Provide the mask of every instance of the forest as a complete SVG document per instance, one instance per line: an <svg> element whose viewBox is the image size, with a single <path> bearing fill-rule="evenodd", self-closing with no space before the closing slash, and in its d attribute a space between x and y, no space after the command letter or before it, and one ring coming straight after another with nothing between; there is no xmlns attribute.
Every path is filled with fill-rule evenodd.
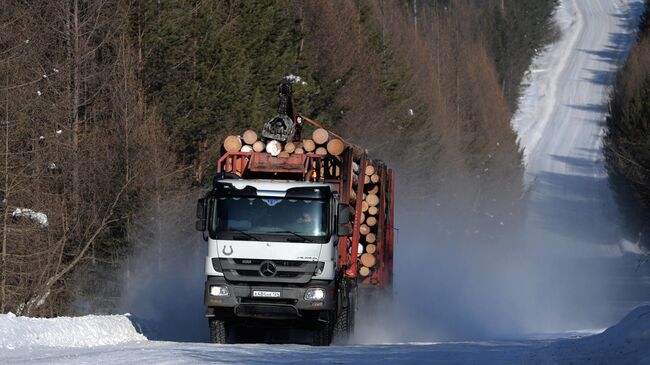
<svg viewBox="0 0 650 365"><path fill-rule="evenodd" d="M248 0L213 1L61 0L35 2L5 0L0 15L0 96L2 157L0 163L1 218L0 312L37 316L114 311L131 271L131 257L141 249L159 253L156 270L165 271L162 235L178 237L177 251L194 244L193 211L197 196L209 185L225 134L259 127L275 112L278 82L288 74L300 77L294 85L297 109L397 167L401 200L426 201L440 196L453 201L458 214L497 235L502 221L521 219L516 213L523 194L521 152L510 124L523 78L532 59L555 35L551 17L557 0L392 0L280 1ZM647 37L645 33L623 72L631 74L613 103L630 124L648 121ZM646 179L636 189L647 197L647 169L634 169L634 179ZM638 156L636 140L616 150L624 156ZM635 76L645 71L645 84ZM648 167L648 159L632 162Z"/></svg>
<svg viewBox="0 0 650 365"><path fill-rule="evenodd" d="M637 35L637 43L632 49L626 62L617 75L616 82L610 96L610 116L607 121L608 130L605 141L605 153L612 182L611 183L620 207L623 219L626 224L630 240L639 242L647 247L650 243L650 182L650 1L645 1L645 12L642 16Z"/></svg>

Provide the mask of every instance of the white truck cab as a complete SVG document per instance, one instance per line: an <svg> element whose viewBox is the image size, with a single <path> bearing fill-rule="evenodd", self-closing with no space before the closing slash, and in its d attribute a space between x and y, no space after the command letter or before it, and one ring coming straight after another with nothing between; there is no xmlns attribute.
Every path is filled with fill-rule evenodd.
<svg viewBox="0 0 650 365"><path fill-rule="evenodd" d="M208 248L205 270L207 276L227 277L231 280L267 282L291 282L303 280L302 276L309 273L300 273L293 269L284 273L281 266L272 276L269 271L254 270L248 266L246 270L237 270L236 266L221 266L221 270L215 269L215 261L236 262L247 260L245 265L251 265L258 261L286 261L301 262L305 264L316 263L317 269L308 279L334 280L336 259L335 244L339 238L334 234L335 209L337 204L332 185L306 182L278 181L223 180L217 183L222 185L209 205L210 210Z"/></svg>
<svg viewBox="0 0 650 365"><path fill-rule="evenodd" d="M336 297L337 223L338 196L334 185L314 182L230 179L215 180L213 189L199 204L207 229L208 254L205 263L206 282L205 297L208 317L216 319L211 323L224 327L211 332L227 334L226 328L230 324L239 323L246 319L265 319L292 320L310 318L314 321L328 322L332 320L329 314L335 311Z"/></svg>

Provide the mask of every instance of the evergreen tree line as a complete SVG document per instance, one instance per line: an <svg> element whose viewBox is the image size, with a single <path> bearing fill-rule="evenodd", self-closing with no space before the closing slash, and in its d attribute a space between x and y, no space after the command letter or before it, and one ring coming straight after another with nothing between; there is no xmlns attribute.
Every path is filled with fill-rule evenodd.
<svg viewBox="0 0 650 365"><path fill-rule="evenodd" d="M51 315L83 311L110 311L121 301L124 278L130 275L132 253L142 250L155 251L159 258L155 270L164 270L167 253L159 238L174 230L175 235L191 237L192 209L198 189L209 183L224 135L262 126L276 111L278 82L288 73L301 77L293 86L299 111L318 120L397 168L403 198L415 200L445 196L458 200L458 214L496 234L510 220L516 219L522 172L520 150L509 124L523 75L532 58L552 34L550 19L556 0L460 0L400 1L394 0L281 1L213 1L59 0L48 2L6 1L0 14L0 97L2 154L0 188L2 194L0 311L34 315ZM178 251L195 241L179 242Z"/></svg>
<svg viewBox="0 0 650 365"><path fill-rule="evenodd" d="M607 121L608 130L605 140L605 152L614 190L619 201L624 220L628 226L631 240L639 242L647 247L650 242L650 1L646 0L644 13L640 21L637 43L630 52L629 57L617 76L615 85L611 93L609 106L610 115Z"/></svg>

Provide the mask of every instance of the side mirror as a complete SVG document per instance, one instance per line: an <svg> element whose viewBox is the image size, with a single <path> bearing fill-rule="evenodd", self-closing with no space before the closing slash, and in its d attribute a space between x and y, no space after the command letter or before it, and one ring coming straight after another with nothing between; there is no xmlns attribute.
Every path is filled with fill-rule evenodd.
<svg viewBox="0 0 650 365"><path fill-rule="evenodd" d="M337 230L337 235L340 237L348 237L352 236L353 232L351 223L343 223L338 225Z"/></svg>
<svg viewBox="0 0 650 365"><path fill-rule="evenodd" d="M204 198L200 198L202 199L198 199L197 204L196 214L197 220L195 224L195 227L197 231L199 231L203 232L206 230L207 226L207 222L206 199Z"/></svg>
<svg viewBox="0 0 650 365"><path fill-rule="evenodd" d="M206 219L205 204L206 200L205 198L201 198L197 200L196 218L201 219Z"/></svg>
<svg viewBox="0 0 650 365"><path fill-rule="evenodd" d="M352 213L352 212L349 205L341 203L339 203L338 206L338 220L339 224L349 223L352 219L353 218Z"/></svg>
<svg viewBox="0 0 650 365"><path fill-rule="evenodd" d="M206 230L207 226L207 221L204 219L200 219L195 222L195 227L197 231L199 231L203 232Z"/></svg>
<svg viewBox="0 0 650 365"><path fill-rule="evenodd" d="M352 212L349 205L340 203L338 205L338 218L337 235L340 237L348 237L352 236L353 231L350 223L353 217Z"/></svg>

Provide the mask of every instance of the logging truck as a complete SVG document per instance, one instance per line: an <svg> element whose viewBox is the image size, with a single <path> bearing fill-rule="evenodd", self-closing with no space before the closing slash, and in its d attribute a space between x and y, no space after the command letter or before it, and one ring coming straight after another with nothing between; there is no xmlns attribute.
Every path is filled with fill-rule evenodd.
<svg viewBox="0 0 650 365"><path fill-rule="evenodd" d="M205 302L211 341L215 343L232 343L240 341L238 334L244 327L247 332L267 326L309 330L312 345L328 346L334 337L344 341L353 333L356 309L365 302L360 299L384 296L392 287L393 263L394 173L382 161L372 160L365 151L322 127L314 121L295 112L290 81L285 79L280 86L280 103L277 115L265 124L261 136L251 129L239 136L233 135L225 139L221 157L217 161L216 171L211 190L198 200L196 229L202 232L209 247L205 263ZM317 126L309 139L302 138L303 122Z"/></svg>

